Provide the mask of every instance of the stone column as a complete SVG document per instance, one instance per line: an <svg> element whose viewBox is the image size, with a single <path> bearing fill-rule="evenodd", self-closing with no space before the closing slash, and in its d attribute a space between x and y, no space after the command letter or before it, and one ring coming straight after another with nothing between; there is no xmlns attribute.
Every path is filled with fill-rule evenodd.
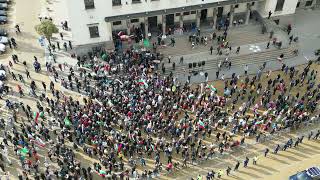
<svg viewBox="0 0 320 180"><path fill-rule="evenodd" d="M234 14L234 6L232 5L230 5L230 17L229 18L230 22L229 26L232 27L233 26Z"/></svg>
<svg viewBox="0 0 320 180"><path fill-rule="evenodd" d="M196 12L196 27L199 28L200 28L200 16L201 12L202 11L198 10Z"/></svg>
<svg viewBox="0 0 320 180"><path fill-rule="evenodd" d="M246 15L245 24L248 24L249 23L251 8L251 6L248 2L247 6L247 10Z"/></svg>
<svg viewBox="0 0 320 180"><path fill-rule="evenodd" d="M162 30L164 36L166 33L166 15L162 15Z"/></svg>
<svg viewBox="0 0 320 180"><path fill-rule="evenodd" d="M131 34L130 30L131 32L131 24L130 19L128 20L126 20L127 30L127 35L130 35Z"/></svg>
<svg viewBox="0 0 320 180"><path fill-rule="evenodd" d="M180 28L183 28L183 23L184 25L183 20L183 12L181 12L179 19L180 24Z"/></svg>
<svg viewBox="0 0 320 180"><path fill-rule="evenodd" d="M213 8L213 30L216 30L217 26L217 8Z"/></svg>
<svg viewBox="0 0 320 180"><path fill-rule="evenodd" d="M148 36L148 31L149 33L148 28L149 26L148 21L148 17L145 17L144 19L145 33L145 37L147 40Z"/></svg>

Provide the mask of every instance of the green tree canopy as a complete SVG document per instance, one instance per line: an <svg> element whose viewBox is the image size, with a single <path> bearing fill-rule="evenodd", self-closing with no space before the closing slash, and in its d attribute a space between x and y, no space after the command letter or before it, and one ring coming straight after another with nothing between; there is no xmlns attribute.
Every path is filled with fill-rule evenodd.
<svg viewBox="0 0 320 180"><path fill-rule="evenodd" d="M51 37L52 39L52 34L56 33L60 32L59 31L55 24L53 24L53 22L49 20L45 20L41 21L41 23L35 26L35 30L36 30L38 34L45 36L50 43L50 41Z"/></svg>

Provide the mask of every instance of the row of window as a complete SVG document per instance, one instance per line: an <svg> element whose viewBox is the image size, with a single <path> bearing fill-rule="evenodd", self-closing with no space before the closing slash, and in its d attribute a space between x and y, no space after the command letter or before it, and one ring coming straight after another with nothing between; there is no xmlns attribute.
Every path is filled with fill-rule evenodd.
<svg viewBox="0 0 320 180"><path fill-rule="evenodd" d="M84 0L85 8L86 9L93 9L95 8L94 1L95 0ZM112 5L114 6L118 6L122 5L121 0L112 0ZM137 3L141 3L141 0L132 0L133 5L134 4ZM160 1L158 0L150 0L153 1Z"/></svg>

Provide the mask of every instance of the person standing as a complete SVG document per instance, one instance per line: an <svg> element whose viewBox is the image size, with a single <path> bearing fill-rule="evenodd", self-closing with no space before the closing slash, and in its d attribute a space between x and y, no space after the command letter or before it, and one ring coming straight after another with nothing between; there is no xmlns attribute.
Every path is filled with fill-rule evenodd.
<svg viewBox="0 0 320 180"><path fill-rule="evenodd" d="M268 18L269 20L272 14L271 10L270 9L268 16Z"/></svg>
<svg viewBox="0 0 320 180"><path fill-rule="evenodd" d="M240 47L241 46L237 47L236 54L239 54L240 50Z"/></svg>
<svg viewBox="0 0 320 180"><path fill-rule="evenodd" d="M61 40L63 40L63 35L61 31L60 34Z"/></svg>
<svg viewBox="0 0 320 180"><path fill-rule="evenodd" d="M56 44L59 51L60 49L60 43L57 41Z"/></svg>
<svg viewBox="0 0 320 180"><path fill-rule="evenodd" d="M228 177L231 171L231 169L228 165L226 172L226 173Z"/></svg>
<svg viewBox="0 0 320 180"><path fill-rule="evenodd" d="M216 74L216 79L220 78L219 77L219 73L221 72L217 71Z"/></svg>
<svg viewBox="0 0 320 180"><path fill-rule="evenodd" d="M257 165L257 163L258 157L256 155L253 159L253 165Z"/></svg>
<svg viewBox="0 0 320 180"><path fill-rule="evenodd" d="M63 45L65 49L66 52L67 50L67 44L68 43L64 42Z"/></svg>
<svg viewBox="0 0 320 180"><path fill-rule="evenodd" d="M244 70L246 76L248 72L248 65L245 65Z"/></svg>
<svg viewBox="0 0 320 180"><path fill-rule="evenodd" d="M211 46L210 49L210 53L212 56L213 52L213 46Z"/></svg>
<svg viewBox="0 0 320 180"><path fill-rule="evenodd" d="M264 153L264 157L267 157L268 152L269 154L269 150L270 149L266 148Z"/></svg>
<svg viewBox="0 0 320 180"><path fill-rule="evenodd" d="M278 143L274 151L274 154L277 154L280 149L280 145Z"/></svg>
<svg viewBox="0 0 320 180"><path fill-rule="evenodd" d="M72 44L70 40L69 42L68 40L69 48L72 49Z"/></svg>
<svg viewBox="0 0 320 180"><path fill-rule="evenodd" d="M247 156L246 159L244 161L244 167L246 168L249 162L249 158Z"/></svg>

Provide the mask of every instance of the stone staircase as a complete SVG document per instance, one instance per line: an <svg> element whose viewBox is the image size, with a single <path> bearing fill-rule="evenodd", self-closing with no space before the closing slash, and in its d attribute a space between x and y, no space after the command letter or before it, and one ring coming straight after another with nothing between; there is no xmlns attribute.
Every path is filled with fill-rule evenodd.
<svg viewBox="0 0 320 180"><path fill-rule="evenodd" d="M276 61L278 57L282 54L284 54L284 59L289 59L295 57L296 55L293 51L298 48L295 46L291 46L287 48L286 48L270 50L262 52L249 54L241 55L228 58L230 59L228 60L232 62L232 67L238 66L242 67L241 66L253 64L261 64L261 65L265 62ZM171 67L168 67L165 73L166 75L170 74L171 70L175 75L179 75L188 72L196 71L205 72L209 70L218 70L218 64L219 62L224 60L226 58L216 58L218 59L214 59L207 61L206 60L205 66L198 66L194 68L189 68L189 64L179 65L176 66L175 71L174 70L173 72Z"/></svg>
<svg viewBox="0 0 320 180"><path fill-rule="evenodd" d="M233 47L249 44L251 44L269 41L268 35L266 34L261 34L261 27L257 25L254 26L249 29L245 27L241 28L236 28L232 29L228 35L228 38L227 38L230 43L229 44ZM175 47L169 47L159 48L159 52L165 55L166 56L181 56L189 54L194 54L204 52L208 52L212 41L209 41L207 46L199 45L192 49L191 44L188 40L188 37L181 37L177 38L176 37L176 42ZM203 33L203 36L207 36L209 39L210 35L211 34L207 33ZM220 31L221 32L217 32L217 35L221 35L224 33ZM217 45L215 41L214 44L214 49L216 49Z"/></svg>

